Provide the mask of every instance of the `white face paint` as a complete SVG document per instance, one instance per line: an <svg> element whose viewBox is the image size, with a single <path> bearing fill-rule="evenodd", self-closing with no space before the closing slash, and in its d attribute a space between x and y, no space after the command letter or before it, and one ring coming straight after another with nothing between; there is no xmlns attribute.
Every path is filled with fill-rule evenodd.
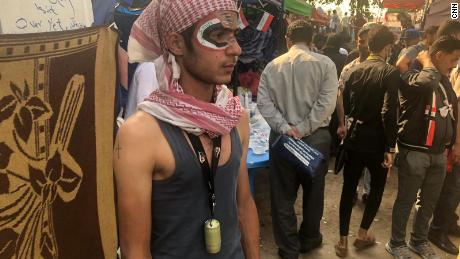
<svg viewBox="0 0 460 259"><path fill-rule="evenodd" d="M217 50L222 50L227 48L228 44L229 43L221 42L221 43L216 41L216 40L211 38L210 36L212 32L220 27L221 28L223 27L221 22L219 19L215 18L206 22L202 25L199 28L196 36L199 43L205 47L206 47Z"/></svg>
<svg viewBox="0 0 460 259"><path fill-rule="evenodd" d="M202 19L202 21L198 23L197 28L194 33L196 37L194 40L198 42L202 46L209 49L216 50L225 50L231 43L235 43L237 41L236 38L235 33L238 29L237 20L238 22L237 13L230 11L219 11L208 16Z"/></svg>

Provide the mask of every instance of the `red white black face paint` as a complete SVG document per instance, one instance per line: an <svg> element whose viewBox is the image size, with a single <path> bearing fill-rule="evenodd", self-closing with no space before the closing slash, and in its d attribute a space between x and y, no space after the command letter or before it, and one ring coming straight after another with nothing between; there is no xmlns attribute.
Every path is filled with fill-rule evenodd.
<svg viewBox="0 0 460 259"><path fill-rule="evenodd" d="M225 50L231 43L236 42L235 32L238 28L237 21L237 15L235 12L227 11L220 11L212 14L207 17L203 18L198 24L197 28L194 34L195 35L194 39L202 46L209 49L216 50Z"/></svg>

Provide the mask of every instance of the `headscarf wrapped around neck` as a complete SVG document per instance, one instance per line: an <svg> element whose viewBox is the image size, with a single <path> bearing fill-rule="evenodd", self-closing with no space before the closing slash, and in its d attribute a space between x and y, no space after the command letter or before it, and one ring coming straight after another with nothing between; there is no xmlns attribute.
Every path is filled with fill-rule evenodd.
<svg viewBox="0 0 460 259"><path fill-rule="evenodd" d="M184 94L182 87L179 82L181 72L173 54L167 51L165 41L166 36L171 33L180 33L215 11L236 11L236 6L234 0L153 0L136 21L132 28L128 46L129 62L154 61L159 85L159 89L155 91L139 105L138 109L142 110L161 120L179 127L186 131L199 135L206 132L210 137L228 134L237 124L242 114L242 109L238 97L234 97L231 91L224 85L218 85L215 90L214 103L203 102L189 95Z"/></svg>

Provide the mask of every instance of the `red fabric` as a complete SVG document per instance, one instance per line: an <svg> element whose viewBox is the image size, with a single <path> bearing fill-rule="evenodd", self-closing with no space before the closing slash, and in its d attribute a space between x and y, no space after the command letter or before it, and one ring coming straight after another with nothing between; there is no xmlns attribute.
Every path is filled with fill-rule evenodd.
<svg viewBox="0 0 460 259"><path fill-rule="evenodd" d="M258 88L260 80L260 74L256 72L252 71L250 71L243 73L239 74L238 79L240 83L241 86L245 87L250 89L253 96L256 96L258 91Z"/></svg>
<svg viewBox="0 0 460 259"><path fill-rule="evenodd" d="M320 13L315 9L314 8L312 15L312 20L316 22L320 23L324 25L328 25L329 23L329 19Z"/></svg>
<svg viewBox="0 0 460 259"><path fill-rule="evenodd" d="M405 9L412 10L420 8L424 6L425 1L423 0L383 0L383 6L384 8L401 9Z"/></svg>
<svg viewBox="0 0 460 259"><path fill-rule="evenodd" d="M223 10L237 12L235 2L230 0L153 0L136 21L133 26L128 45L128 54L131 61L154 61L158 79L159 89L155 90L144 102L139 105L140 109L154 116L158 119L179 127L186 131L198 135L206 132L210 137L227 134L236 126L243 111L238 98L233 96L231 92L224 86L216 86L215 103L206 103L198 100L184 93L182 87L179 83L180 75L180 68L175 59L174 55L168 52L165 45L165 36L172 32L180 33L211 13L215 11Z"/></svg>

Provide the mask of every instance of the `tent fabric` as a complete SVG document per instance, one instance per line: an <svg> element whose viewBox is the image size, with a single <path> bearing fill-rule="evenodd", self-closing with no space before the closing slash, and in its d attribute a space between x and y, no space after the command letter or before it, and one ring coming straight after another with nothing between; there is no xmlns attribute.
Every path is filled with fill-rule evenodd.
<svg viewBox="0 0 460 259"><path fill-rule="evenodd" d="M314 8L313 6L309 4L304 0L285 0L284 4L285 10L299 15L308 17L312 16L312 15Z"/></svg>
<svg viewBox="0 0 460 259"><path fill-rule="evenodd" d="M409 0L411 1L405 0L384 0L383 3L383 7L386 8L402 9L413 10L421 8L424 6L424 0Z"/></svg>
<svg viewBox="0 0 460 259"><path fill-rule="evenodd" d="M93 12L94 20L93 26L99 26L104 24L108 24L112 22L112 18L113 16L116 3L116 0L91 0L93 8Z"/></svg>
<svg viewBox="0 0 460 259"><path fill-rule="evenodd" d="M425 22L423 28L428 28L432 26L439 26L442 22L446 20L451 19L450 11L451 5L451 3L460 3L460 0L452 0L448 1L444 0L434 0L431 4L427 13L426 12ZM460 21L458 18L457 21Z"/></svg>
<svg viewBox="0 0 460 259"><path fill-rule="evenodd" d="M325 25L328 25L329 23L329 18L325 15L318 11L319 10L314 9L312 13L312 18L311 20L318 23Z"/></svg>

